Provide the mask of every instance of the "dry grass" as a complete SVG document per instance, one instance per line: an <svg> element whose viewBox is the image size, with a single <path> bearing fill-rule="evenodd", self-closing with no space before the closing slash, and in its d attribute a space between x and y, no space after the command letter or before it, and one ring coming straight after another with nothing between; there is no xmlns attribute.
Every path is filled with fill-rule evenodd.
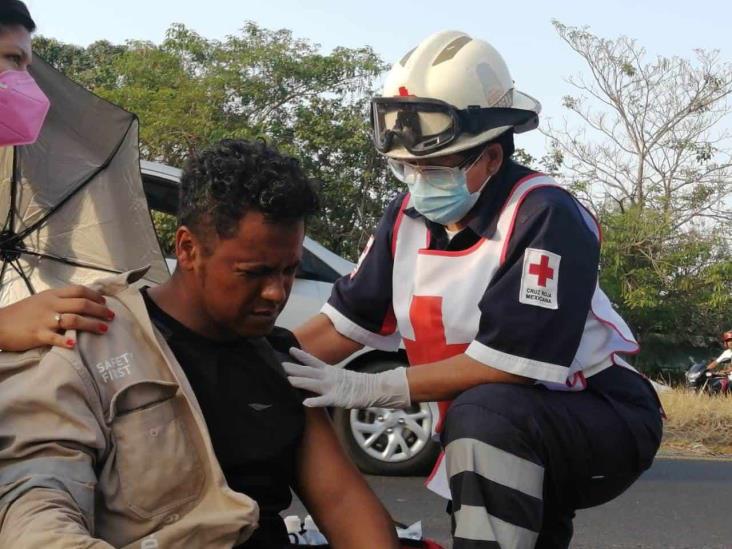
<svg viewBox="0 0 732 549"><path fill-rule="evenodd" d="M689 454L697 456L732 456L732 397L712 396L697 393L683 389L673 389L659 394L668 418L664 426L664 434L661 452L673 454Z"/></svg>

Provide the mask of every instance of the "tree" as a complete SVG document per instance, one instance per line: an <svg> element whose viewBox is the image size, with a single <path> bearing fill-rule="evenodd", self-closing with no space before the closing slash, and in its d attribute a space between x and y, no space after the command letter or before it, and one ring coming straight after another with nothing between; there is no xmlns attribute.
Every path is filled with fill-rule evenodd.
<svg viewBox="0 0 732 549"><path fill-rule="evenodd" d="M38 36L33 38L33 46L34 54L39 55L53 66L83 86L91 90L115 86L117 75L113 62L127 50L127 45L114 45L107 41L97 41L84 48L76 45L66 44L52 38Z"/></svg>
<svg viewBox="0 0 732 549"><path fill-rule="evenodd" d="M696 51L695 62L679 58L660 57L646 63L644 49L628 38L609 40L596 37L584 29L565 26L555 20L554 24L559 35L587 64L592 79L580 75L567 80L579 93L563 97L563 105L585 123L580 130L551 128L552 145L562 154L565 175L569 175L577 190L599 211L608 200L622 210L630 206L661 211L674 219L675 229L701 217L731 221L732 213L724 201L732 191L732 142L729 132L719 129L719 123L732 112L728 97L732 92L732 65L720 61L718 52Z"/></svg>
<svg viewBox="0 0 732 549"><path fill-rule="evenodd" d="M584 60L588 73L567 79L576 92L563 98L563 105L581 124L578 128L566 121L562 127L550 126L547 131L552 149L550 157L557 161L565 182L595 211L604 229L601 284L643 341L658 336L668 344L707 345L732 318L732 255L727 228L732 220L729 200L732 192L732 140L721 124L731 112L729 98L732 91L732 65L720 61L718 52L696 51L694 61L660 56L648 62L645 50L627 37L610 40L597 37L584 28L569 27L553 21L560 38Z"/></svg>
<svg viewBox="0 0 732 549"><path fill-rule="evenodd" d="M642 339L659 338L667 345L705 347L717 340L720 332L732 319L732 256L726 235L704 232L691 227L679 232L666 219L663 212L634 208L604 212L602 216L603 242L600 277L601 285L615 303L619 305L625 318Z"/></svg>
<svg viewBox="0 0 732 549"><path fill-rule="evenodd" d="M354 259L388 201L396 194L396 186L371 144L366 111L376 78L386 67L370 48L338 48L325 55L317 44L294 38L289 30L266 30L250 22L237 34L221 41L207 39L181 25L172 25L161 45L133 40L121 47L98 42L84 49L41 38L33 45L41 56L96 93L137 114L141 121L141 150L144 157L180 167L191 152L224 138L264 139L300 159L309 174L322 183L323 213L312 221L308 232L335 252Z"/></svg>

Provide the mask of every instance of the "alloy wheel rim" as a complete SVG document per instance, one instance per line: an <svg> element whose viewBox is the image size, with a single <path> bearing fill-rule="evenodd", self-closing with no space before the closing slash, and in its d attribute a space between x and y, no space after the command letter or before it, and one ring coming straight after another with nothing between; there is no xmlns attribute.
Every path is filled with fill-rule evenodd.
<svg viewBox="0 0 732 549"><path fill-rule="evenodd" d="M360 449L370 457L383 462L392 463L399 463L415 457L428 443L432 435L432 415L428 403L418 403L406 409L372 408L350 410L349 415L350 427L353 438Z"/></svg>

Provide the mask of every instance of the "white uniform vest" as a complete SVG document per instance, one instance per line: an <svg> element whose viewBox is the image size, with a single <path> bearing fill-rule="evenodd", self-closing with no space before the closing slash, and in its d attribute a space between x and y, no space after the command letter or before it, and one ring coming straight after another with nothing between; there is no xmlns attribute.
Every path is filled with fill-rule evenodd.
<svg viewBox="0 0 732 549"><path fill-rule="evenodd" d="M480 313L478 305L499 267L503 264L519 207L530 191L546 186L559 187L553 179L543 174L531 174L516 183L500 214L495 233L490 239L482 238L469 249L458 251L428 250L430 234L423 220L409 218L403 212L409 205L406 198L396 221L393 236L394 265L393 272L393 307L399 331L405 343L411 366L432 362L463 353L478 333ZM614 363L629 367L616 353L636 353L638 346L628 326L616 312L598 285L593 295L583 334L574 359L568 369L565 383L545 382L550 389L581 390L586 386L585 379L601 371ZM600 232L596 221L578 201L578 206L588 227L600 239Z"/></svg>
<svg viewBox="0 0 732 549"><path fill-rule="evenodd" d="M496 231L490 239L482 238L468 249L457 251L428 250L430 233L424 222L404 215L404 209L410 206L408 196L402 205L394 228L392 245L394 261L393 276L393 307L399 331L403 339L411 365L416 366L445 359L464 352L477 335L481 314L478 305L499 267L503 264L519 207L529 192L541 187L560 187L553 179L542 174L533 174L517 181L499 216ZM615 353L637 353L638 346L628 326L612 307L606 295L596 286L580 343L563 383L539 381L552 390L584 390L587 378L614 364L633 369ZM450 500L450 493L443 452L426 484L429 489ZM576 202L587 226L600 240L601 236L597 222L581 204ZM450 402L442 402L440 406L440 427Z"/></svg>

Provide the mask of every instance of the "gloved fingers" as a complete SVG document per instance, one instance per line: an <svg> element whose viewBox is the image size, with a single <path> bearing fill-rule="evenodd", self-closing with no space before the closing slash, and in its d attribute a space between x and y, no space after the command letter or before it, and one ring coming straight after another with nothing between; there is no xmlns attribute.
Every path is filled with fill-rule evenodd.
<svg viewBox="0 0 732 549"><path fill-rule="evenodd" d="M292 346L289 350L290 355L303 364L316 368L322 368L330 366L316 357L302 350Z"/></svg>
<svg viewBox="0 0 732 549"><path fill-rule="evenodd" d="M303 405L313 408L322 407L328 407L334 404L332 398L327 395L320 395L322 396L308 398L303 401Z"/></svg>
<svg viewBox="0 0 732 549"><path fill-rule="evenodd" d="M288 380L293 387L315 393L319 395L323 394L325 390L321 381L309 378L303 377L288 377Z"/></svg>
<svg viewBox="0 0 732 549"><path fill-rule="evenodd" d="M325 375L324 369L288 362L283 362L282 364L283 368L288 375L289 376L294 376L305 377L313 379L322 379Z"/></svg>

